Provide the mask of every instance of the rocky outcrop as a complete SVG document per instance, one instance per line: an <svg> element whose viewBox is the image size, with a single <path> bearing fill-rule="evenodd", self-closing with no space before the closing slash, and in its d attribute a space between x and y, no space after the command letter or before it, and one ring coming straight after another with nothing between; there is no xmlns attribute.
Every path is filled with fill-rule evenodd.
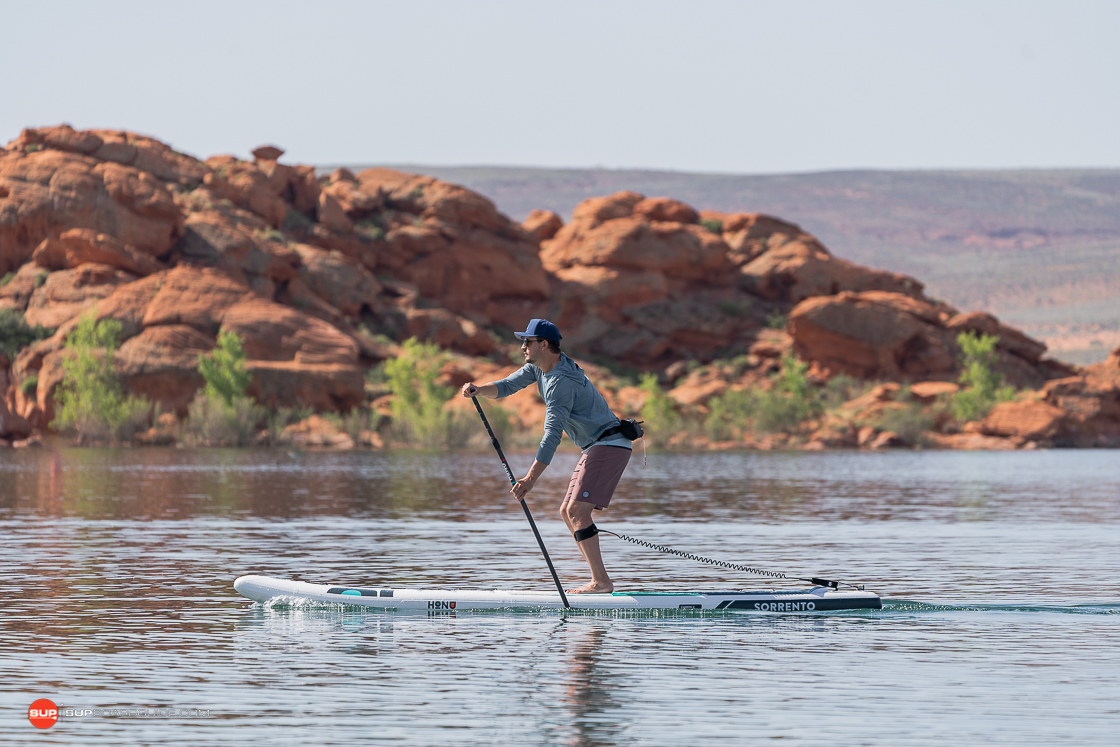
<svg viewBox="0 0 1120 747"><path fill-rule="evenodd" d="M125 341L116 354L115 369L130 392L147 397L150 401L159 403L163 410L185 413L188 405L204 382L197 369L199 356L213 350L216 340L213 336L194 327L183 324L163 324L145 328L137 335Z"/></svg>
<svg viewBox="0 0 1120 747"><path fill-rule="evenodd" d="M551 239L563 226L562 218L554 211L537 209L532 211L526 219L521 224L531 240L537 243Z"/></svg>
<svg viewBox="0 0 1120 747"><path fill-rule="evenodd" d="M362 192L382 198L387 209L381 213L374 234L386 243L385 251L377 256L375 269L414 284L423 298L437 300L442 306L477 323L513 327L529 310L539 307L549 294L548 282L538 254L538 248L521 226L502 215L488 199L457 185L422 176L378 168L363 171L356 176Z"/></svg>
<svg viewBox="0 0 1120 747"><path fill-rule="evenodd" d="M113 267L135 276L145 276L165 268L161 263L152 257L106 234L97 233L89 229L72 229L62 233L58 238L46 238L31 255L33 263L49 271L72 269L88 264L101 264Z"/></svg>
<svg viewBox="0 0 1120 747"><path fill-rule="evenodd" d="M10 410L7 403L2 399L0 399L0 439L13 440L26 438L31 434L32 430L30 423L18 414Z"/></svg>
<svg viewBox="0 0 1120 747"><path fill-rule="evenodd" d="M697 212L680 202L663 198L650 200L634 192L621 192L610 196L586 200L574 210L572 220L542 245L541 260L553 276L550 312L573 346L645 366L664 366L680 358L714 354L716 350L745 344L750 331L762 325L750 316L750 303L733 284L727 246L719 236L697 223Z"/></svg>
<svg viewBox="0 0 1120 747"><path fill-rule="evenodd" d="M1049 379L1072 373L1072 369L1056 362L1042 361L1046 346L998 322L995 318L985 314L962 315L946 305L903 294L879 291L865 291L815 297L801 302L790 312L789 323L795 354L828 373L846 373L857 377L903 380L936 379L954 380L958 374L960 352L955 338L963 331L999 335L997 371L1016 387L1037 389Z"/></svg>
<svg viewBox="0 0 1120 747"><path fill-rule="evenodd" d="M1120 447L1120 348L1116 348L1104 362L1087 367L1078 375L1059 379L1048 382L1043 390L1044 401L1064 412L1061 425L1055 440L1059 445L1085 447Z"/></svg>
<svg viewBox="0 0 1120 747"><path fill-rule="evenodd" d="M44 278L42 285L33 291L26 306L25 320L29 324L52 328L57 328L79 315L98 301L112 294L119 287L135 280L135 276L108 265L88 263L75 268L52 272Z"/></svg>
<svg viewBox="0 0 1120 747"><path fill-rule="evenodd" d="M749 349L762 329L801 300L843 292L880 291L921 299L921 284L906 276L873 270L833 257L816 239L795 225L762 214L699 212L673 198L648 198L635 192L622 192L584 201L573 212L572 220L542 245L541 260L554 277L551 309L564 328L572 331L575 345L640 366L662 366L679 359L711 357Z"/></svg>
<svg viewBox="0 0 1120 747"><path fill-rule="evenodd" d="M996 404L981 423L981 432L986 435L1013 437L1036 441L1053 439L1061 428L1065 413L1062 409L1041 401L1017 401Z"/></svg>
<svg viewBox="0 0 1120 747"><path fill-rule="evenodd" d="M137 168L73 152L54 150L33 150L29 152L8 149L0 159L0 273L15 270L27 261L40 243L74 228L89 228L96 233L107 234L135 249L153 256L165 256L179 238L183 217L165 185L159 178Z"/></svg>
<svg viewBox="0 0 1120 747"><path fill-rule="evenodd" d="M181 414L198 388L197 357L211 349L222 329L235 331L245 340L254 397L269 405L343 411L365 400L363 371L397 351L395 343L414 336L482 362L489 355L502 368L509 351L501 335L532 317L548 316L561 326L566 348L580 357L601 357L659 374L677 407L703 415L714 398L746 389L768 388L788 351L811 363L811 381L819 386L838 373L903 383L845 411L873 420L913 406L943 409L959 375L958 334L969 331L999 336L997 371L1017 386L1042 391L998 407L963 433L939 433L954 444L1110 444L1120 437L1115 361L1082 371L1045 358L1045 346L981 312L965 314L923 295L921 283L907 276L862 267L833 256L817 239L794 224L764 214L702 212L676 199L622 192L581 202L566 225L557 214L539 209L518 225L477 192L429 177L380 168L354 173L342 167L321 178L312 167L280 163L284 150L271 144L254 149L252 161L224 154L201 161L144 135L110 130L77 131L64 125L26 130L0 152L0 307L24 312L26 320L58 331L23 350L0 381L11 421L42 429L51 420L66 336L83 312L120 321L123 339L114 362L127 388ZM809 445L888 448L914 441L905 428L870 428L851 419L818 423ZM624 387L608 394L618 407L631 407L648 396L644 389ZM792 443L770 435L754 444L766 449Z"/></svg>
<svg viewBox="0 0 1120 747"><path fill-rule="evenodd" d="M252 390L271 406L310 407L321 410L348 410L364 399L363 370L359 363L359 344L350 336L316 317L257 296L249 287L216 269L180 266L122 286L90 308L96 319L113 319L121 323L123 341L113 362L129 392L145 395L165 409L183 413L203 381L197 372L198 356L212 349L220 331L235 331L244 341L248 368L254 375ZM62 344L77 320L72 319L61 326L54 336L23 351L14 367L22 380L34 372L39 380L35 396L22 402L23 413L32 423L44 425L53 418L53 391L61 381L61 360L67 354Z"/></svg>

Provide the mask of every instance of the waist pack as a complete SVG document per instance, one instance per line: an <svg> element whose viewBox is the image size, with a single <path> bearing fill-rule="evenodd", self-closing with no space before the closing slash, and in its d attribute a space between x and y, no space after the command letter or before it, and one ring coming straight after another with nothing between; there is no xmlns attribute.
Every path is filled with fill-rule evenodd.
<svg viewBox="0 0 1120 747"><path fill-rule="evenodd" d="M620 419L620 424L604 431L595 441L599 441L605 438L618 434L622 435L631 441L637 440L643 437L644 433L642 426L643 421L639 421L633 418Z"/></svg>

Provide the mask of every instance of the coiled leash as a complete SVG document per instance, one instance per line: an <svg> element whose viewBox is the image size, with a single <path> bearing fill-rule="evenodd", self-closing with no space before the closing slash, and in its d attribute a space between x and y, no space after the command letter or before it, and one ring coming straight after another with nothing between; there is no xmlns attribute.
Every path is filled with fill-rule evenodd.
<svg viewBox="0 0 1120 747"><path fill-rule="evenodd" d="M859 590L864 590L864 586L839 581L813 577L809 578L793 577L781 572L765 570L705 557L677 550L669 547L648 542L630 536L600 529L593 524L588 527L575 533L577 542L587 539L596 534L607 534L634 544L650 549L703 563L765 577L780 579L804 581L815 585L838 590L842 586Z"/></svg>

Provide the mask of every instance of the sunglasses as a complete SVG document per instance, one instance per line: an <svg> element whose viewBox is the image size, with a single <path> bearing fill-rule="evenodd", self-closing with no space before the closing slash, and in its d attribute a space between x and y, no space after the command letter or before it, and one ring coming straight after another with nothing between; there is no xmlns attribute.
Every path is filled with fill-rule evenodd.
<svg viewBox="0 0 1120 747"><path fill-rule="evenodd" d="M527 347L532 344L538 342L544 342L544 339L532 339L524 338L521 343L521 347Z"/></svg>

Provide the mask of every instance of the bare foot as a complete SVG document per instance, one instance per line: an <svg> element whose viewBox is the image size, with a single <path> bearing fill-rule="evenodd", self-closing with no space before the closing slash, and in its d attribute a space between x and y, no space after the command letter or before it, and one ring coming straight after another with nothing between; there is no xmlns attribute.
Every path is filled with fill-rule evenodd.
<svg viewBox="0 0 1120 747"><path fill-rule="evenodd" d="M609 593L613 591L614 587L614 583L609 581L602 584L598 584L591 582L576 588L566 590L566 593L571 594L604 593Z"/></svg>

